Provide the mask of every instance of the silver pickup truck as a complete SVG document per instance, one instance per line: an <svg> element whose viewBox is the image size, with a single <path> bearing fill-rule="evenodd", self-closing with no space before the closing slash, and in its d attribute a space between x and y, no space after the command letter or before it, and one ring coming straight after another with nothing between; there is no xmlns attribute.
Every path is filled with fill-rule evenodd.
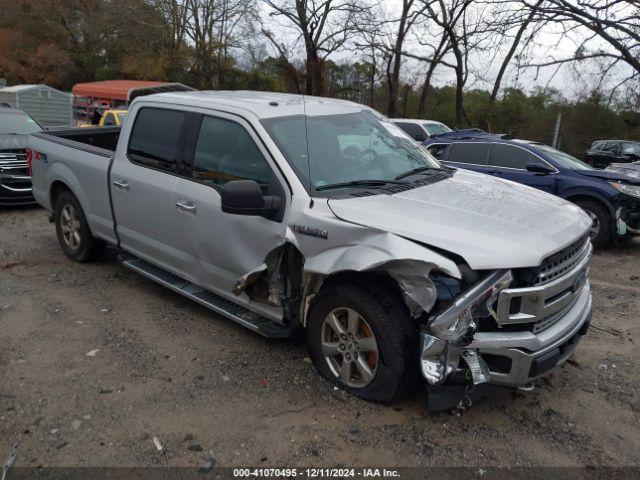
<svg viewBox="0 0 640 480"><path fill-rule="evenodd" d="M367 400L390 402L423 382L433 407L455 402L484 385L524 387L568 358L589 326L592 304L587 276L592 248L588 236L591 221L579 208L556 197L511 182L443 166L387 119L364 105L332 99L259 92L192 92L159 94L135 99L124 127L34 133L30 139L34 197L52 214L61 248L70 259L82 262L99 258L108 243L116 247L123 265L266 337L286 337L304 327L312 360L321 374L340 387Z"/></svg>

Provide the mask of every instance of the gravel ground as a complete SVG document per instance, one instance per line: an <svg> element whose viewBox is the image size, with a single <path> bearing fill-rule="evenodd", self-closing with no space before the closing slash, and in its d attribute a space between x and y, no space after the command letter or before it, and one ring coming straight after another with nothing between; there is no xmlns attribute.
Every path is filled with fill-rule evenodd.
<svg viewBox="0 0 640 480"><path fill-rule="evenodd" d="M0 460L4 460L14 442L21 442L16 466L198 466L211 457L221 466L513 466L640 465L640 353L637 324L640 311L640 241L596 253L591 272L594 300L593 327L569 362L538 383L534 392L506 394L485 400L462 412L428 415L420 393L391 407L367 403L336 390L315 373L302 340L268 341L119 266L113 255L96 264L74 264L63 255L43 209L6 209L0 211ZM160 452L154 444L154 436L163 447Z"/></svg>

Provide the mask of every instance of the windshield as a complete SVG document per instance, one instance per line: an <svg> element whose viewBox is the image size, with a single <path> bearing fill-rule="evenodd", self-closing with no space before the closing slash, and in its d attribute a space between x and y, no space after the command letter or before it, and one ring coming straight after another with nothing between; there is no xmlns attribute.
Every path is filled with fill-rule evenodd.
<svg viewBox="0 0 640 480"><path fill-rule="evenodd" d="M629 155L629 154L636 155L640 155L640 143L634 142L623 142L622 145L622 154Z"/></svg>
<svg viewBox="0 0 640 480"><path fill-rule="evenodd" d="M433 168L440 168L440 164L425 150L418 145L400 129L390 122L368 110L330 115L297 115L264 119L262 123L271 137L304 184L309 185L314 189L321 189L330 185L369 180L393 181L407 172L424 167Z"/></svg>
<svg viewBox="0 0 640 480"><path fill-rule="evenodd" d="M116 114L119 120L120 125L122 125L127 115L127 113L118 113Z"/></svg>
<svg viewBox="0 0 640 480"><path fill-rule="evenodd" d="M451 132L451 129L445 125L441 123L424 123L423 126L427 131L430 135L438 135L436 134Z"/></svg>
<svg viewBox="0 0 640 480"><path fill-rule="evenodd" d="M6 113L0 113L0 134L14 134L27 135L31 133L41 131L42 129L38 123L30 116L21 112L16 112Z"/></svg>
<svg viewBox="0 0 640 480"><path fill-rule="evenodd" d="M546 145L539 144L535 145L537 149L541 150L561 166L559 167L574 170L594 170L594 168L578 159L568 154L555 149Z"/></svg>

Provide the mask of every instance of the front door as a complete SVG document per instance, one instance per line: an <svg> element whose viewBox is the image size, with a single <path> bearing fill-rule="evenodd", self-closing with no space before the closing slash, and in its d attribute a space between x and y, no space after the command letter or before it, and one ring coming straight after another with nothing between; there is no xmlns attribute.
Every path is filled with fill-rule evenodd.
<svg viewBox="0 0 640 480"><path fill-rule="evenodd" d="M531 172L527 170L527 165L531 163L540 164L548 168L553 168L549 164L539 157L531 152L521 147L509 144L495 143L492 145L489 163L489 167L495 176L520 183L551 193L555 194L556 188L556 175L552 173L547 174Z"/></svg>
<svg viewBox="0 0 640 480"><path fill-rule="evenodd" d="M231 292L239 278L261 265L270 251L284 243L285 225L282 218L286 202L282 179L275 172L268 160L267 152L259 146L258 140L246 122L238 117L221 113L215 116L201 115L200 125L196 125L197 135L193 135L192 146L185 149L191 152L184 161L190 164L190 179L182 178L177 180L175 199L177 218L175 228L187 233L188 240L184 246L184 252L196 269L194 273L201 285L210 290L241 303L252 303L247 295L236 296ZM283 210L271 220L263 217L222 213L220 191L227 182L242 179L255 180L262 188L263 194L279 196L282 200ZM254 310L262 310L261 305L252 304Z"/></svg>

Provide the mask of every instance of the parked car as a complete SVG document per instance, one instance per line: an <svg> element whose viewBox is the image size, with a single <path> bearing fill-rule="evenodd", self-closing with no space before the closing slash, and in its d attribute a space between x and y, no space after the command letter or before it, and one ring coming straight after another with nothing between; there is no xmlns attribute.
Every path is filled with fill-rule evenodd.
<svg viewBox="0 0 640 480"><path fill-rule="evenodd" d="M478 130L464 134L443 134L424 143L430 153L447 165L467 169L524 184L561 197L576 204L589 214L593 221L590 236L595 247L601 247L611 240L619 240L640 234L640 180L624 173L596 169L570 155L540 143L516 139L501 135L493 135Z"/></svg>
<svg viewBox="0 0 640 480"><path fill-rule="evenodd" d="M25 151L30 133L43 131L42 126L34 119L23 111L10 107L0 107L0 205L26 205L35 203L32 193L30 173Z"/></svg>
<svg viewBox="0 0 640 480"><path fill-rule="evenodd" d="M422 119L407 119L395 118L390 120L417 142L422 142L429 138L430 136L453 131L447 126L440 122Z"/></svg>
<svg viewBox="0 0 640 480"><path fill-rule="evenodd" d="M273 93L220 91L158 94L134 99L124 126L37 133L31 137L35 197L52 215L61 248L70 259L83 262L97 258L108 243L116 247L125 266L266 337L287 337L297 328L305 328L312 360L321 374L340 387L369 401L392 401L418 385L418 365L427 383L431 408L456 405L471 390L481 392L483 384L516 387L527 385L568 358L588 329L592 299L587 275L592 249L588 236L591 220L580 208L559 198L486 175L443 167L420 146L383 116L365 106L341 100Z"/></svg>
<svg viewBox="0 0 640 480"><path fill-rule="evenodd" d="M593 143L591 147L585 154L585 162L596 168L605 168L612 163L627 163L640 160L640 142L624 140L600 140Z"/></svg>
<svg viewBox="0 0 640 480"><path fill-rule="evenodd" d="M121 126L125 119L127 115L127 109L109 109L103 112L97 111L95 112L96 120L98 117L97 124L98 127L109 126ZM78 127L83 128L89 128L94 127L97 125L93 123L83 123L78 125Z"/></svg>

